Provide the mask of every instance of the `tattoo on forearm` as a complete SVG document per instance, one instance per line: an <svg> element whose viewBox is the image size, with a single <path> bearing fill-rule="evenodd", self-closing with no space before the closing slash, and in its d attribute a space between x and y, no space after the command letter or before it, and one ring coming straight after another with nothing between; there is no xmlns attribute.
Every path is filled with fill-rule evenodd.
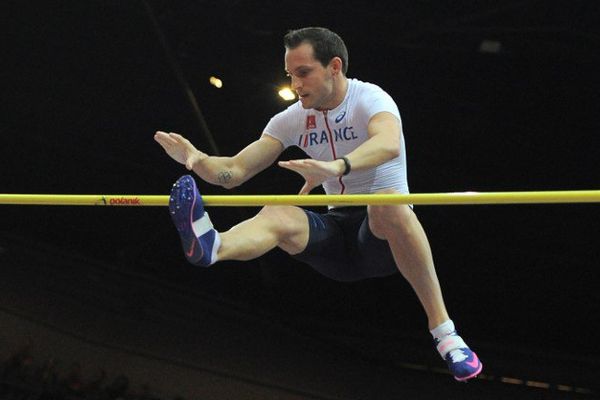
<svg viewBox="0 0 600 400"><path fill-rule="evenodd" d="M224 184L229 183L232 178L232 172L230 171L222 171L218 173L217 178L218 182L222 184Z"/></svg>

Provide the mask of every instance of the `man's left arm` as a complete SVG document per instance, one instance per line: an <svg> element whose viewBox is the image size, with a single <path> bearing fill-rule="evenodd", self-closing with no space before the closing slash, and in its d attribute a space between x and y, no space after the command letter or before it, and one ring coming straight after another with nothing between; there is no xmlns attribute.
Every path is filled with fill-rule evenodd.
<svg viewBox="0 0 600 400"><path fill-rule="evenodd" d="M369 139L345 156L351 164L352 170L362 170L376 167L398 156L400 151L401 123L397 117L391 113L387 112L380 112L372 116L368 124L368 133ZM344 171L345 166L342 160L338 160L341 165L342 171Z"/></svg>

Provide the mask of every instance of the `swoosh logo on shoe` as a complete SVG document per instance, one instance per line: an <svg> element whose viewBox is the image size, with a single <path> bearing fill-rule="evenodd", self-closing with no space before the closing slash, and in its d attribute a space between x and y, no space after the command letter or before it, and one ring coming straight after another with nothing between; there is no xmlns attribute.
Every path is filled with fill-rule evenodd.
<svg viewBox="0 0 600 400"><path fill-rule="evenodd" d="M194 240L193 240L190 248L188 252L186 252L186 254L188 257L192 257L192 254L193 256L196 241Z"/></svg>
<svg viewBox="0 0 600 400"><path fill-rule="evenodd" d="M476 355L472 361L466 361L466 364L473 368L477 368L479 364L479 360L478 359Z"/></svg>

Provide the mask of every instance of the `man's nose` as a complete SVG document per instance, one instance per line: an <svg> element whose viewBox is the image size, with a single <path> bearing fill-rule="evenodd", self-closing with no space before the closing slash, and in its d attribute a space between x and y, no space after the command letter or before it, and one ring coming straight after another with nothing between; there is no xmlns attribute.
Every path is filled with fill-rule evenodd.
<svg viewBox="0 0 600 400"><path fill-rule="evenodd" d="M291 79L291 85L292 89L296 91L302 86L301 81L301 80L296 77L292 76Z"/></svg>

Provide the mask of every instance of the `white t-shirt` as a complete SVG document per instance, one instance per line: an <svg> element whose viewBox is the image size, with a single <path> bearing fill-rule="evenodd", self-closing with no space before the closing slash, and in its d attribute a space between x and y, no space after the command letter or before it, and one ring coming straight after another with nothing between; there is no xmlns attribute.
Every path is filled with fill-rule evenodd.
<svg viewBox="0 0 600 400"><path fill-rule="evenodd" d="M334 109L325 111L310 109L304 109L299 101L271 118L263 133L278 139L285 147L298 146L314 160L330 161L348 154L368 139L367 125L370 119L377 113L386 111L391 113L397 117L401 126L401 120L398 108L389 94L376 85L349 78L347 93L342 103ZM384 189L392 188L401 193L408 193L405 144L401 128L400 130L400 152L399 156L372 169L351 172L345 176L331 178L322 183L326 194L369 194Z"/></svg>

